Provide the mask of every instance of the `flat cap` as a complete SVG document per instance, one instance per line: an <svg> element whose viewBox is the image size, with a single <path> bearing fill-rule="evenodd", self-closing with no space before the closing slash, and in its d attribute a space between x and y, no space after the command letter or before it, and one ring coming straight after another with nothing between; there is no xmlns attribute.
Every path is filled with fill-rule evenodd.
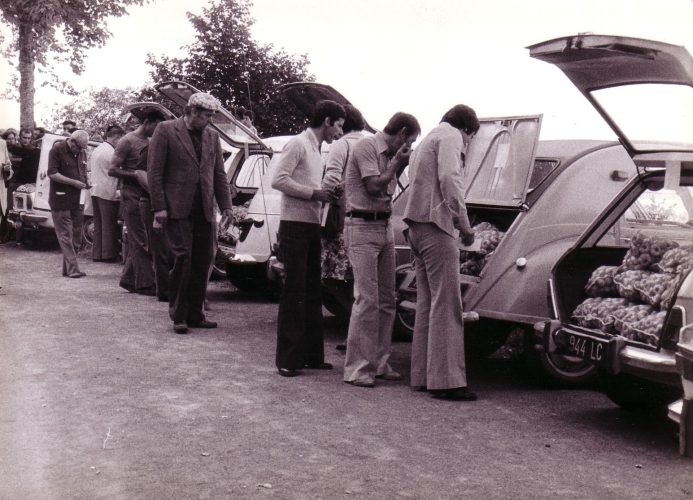
<svg viewBox="0 0 693 500"><path fill-rule="evenodd" d="M213 111L218 111L220 107L219 101L209 93L204 93L200 92L191 95L188 101L188 106L193 107L201 108Z"/></svg>

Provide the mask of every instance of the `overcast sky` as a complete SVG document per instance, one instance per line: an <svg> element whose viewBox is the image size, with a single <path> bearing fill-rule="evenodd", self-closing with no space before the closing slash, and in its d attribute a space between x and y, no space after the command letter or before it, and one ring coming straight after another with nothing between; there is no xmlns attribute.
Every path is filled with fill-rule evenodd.
<svg viewBox="0 0 693 500"><path fill-rule="evenodd" d="M576 137L610 138L614 136L559 70L548 64L530 59L525 46L547 39L584 32L648 38L686 46L693 54L693 0L348 0L255 0L252 15L257 20L253 31L255 38L297 54L307 53L311 62L309 69L319 81L334 86L363 111L370 123L380 129L394 111L407 111L418 117L424 132L434 127L445 110L457 103L468 103L482 116L506 116L544 113L542 138ZM90 51L85 73L77 78L64 71L76 88L141 86L148 81L146 53L175 55L194 35L184 12L201 12L206 0L159 0L143 7L131 7L129 17L112 20L109 24L113 37L105 47ZM41 88L37 92L37 123L46 126L47 110L65 97ZM19 104L0 100L0 128L18 125ZM9 68L4 60L0 66L0 84L7 80Z"/></svg>

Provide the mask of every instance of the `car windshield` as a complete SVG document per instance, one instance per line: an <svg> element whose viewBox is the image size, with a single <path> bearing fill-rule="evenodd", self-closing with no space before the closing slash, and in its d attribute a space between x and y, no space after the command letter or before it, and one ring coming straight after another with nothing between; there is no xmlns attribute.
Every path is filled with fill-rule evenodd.
<svg viewBox="0 0 693 500"><path fill-rule="evenodd" d="M661 149L651 142L684 143L693 144L693 88L684 85L666 84L633 84L591 91L591 94L616 123L631 144L635 142L647 142L646 146L638 146L639 150L644 151Z"/></svg>

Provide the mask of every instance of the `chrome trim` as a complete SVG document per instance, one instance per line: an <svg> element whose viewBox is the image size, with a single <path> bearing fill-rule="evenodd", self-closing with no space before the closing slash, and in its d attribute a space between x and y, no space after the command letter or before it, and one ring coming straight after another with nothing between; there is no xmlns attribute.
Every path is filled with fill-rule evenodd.
<svg viewBox="0 0 693 500"><path fill-rule="evenodd" d="M231 263L240 264L251 264L258 263L257 259L251 255L247 254L236 254L230 261Z"/></svg>
<svg viewBox="0 0 693 500"><path fill-rule="evenodd" d="M551 277L548 282L549 292L550 302L549 300L550 313L552 318L558 319L557 310L558 312L558 303L555 290L554 281Z"/></svg>
<svg viewBox="0 0 693 500"><path fill-rule="evenodd" d="M681 416L683 408L683 399L675 401L668 406L668 418L674 422L680 425L681 420Z"/></svg>
<svg viewBox="0 0 693 500"><path fill-rule="evenodd" d="M623 366L647 370L651 370L663 373L677 373L675 357L671 354L649 351L630 346L625 346L618 355Z"/></svg>

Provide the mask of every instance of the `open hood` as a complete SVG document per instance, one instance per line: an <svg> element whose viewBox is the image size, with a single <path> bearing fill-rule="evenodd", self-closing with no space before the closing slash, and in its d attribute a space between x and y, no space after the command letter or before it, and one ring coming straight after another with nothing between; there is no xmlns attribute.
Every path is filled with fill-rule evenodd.
<svg viewBox="0 0 693 500"><path fill-rule="evenodd" d="M464 173L466 189L465 201L469 204L475 204L505 207L519 207L525 202L534 164L535 154L541 127L542 115L533 115L520 117L480 118L480 128L470 143L466 153Z"/></svg>
<svg viewBox="0 0 693 500"><path fill-rule="evenodd" d="M693 147L693 60L687 50L683 47L660 42L626 37L598 35L577 35L550 40L529 46L530 57L557 65L590 102L611 127L632 156L649 151L692 151Z"/></svg>
<svg viewBox="0 0 693 500"><path fill-rule="evenodd" d="M158 111L162 113L166 119L172 119L177 117L173 113L161 104L154 102L139 102L127 105L124 111L125 113L129 113L136 117L140 122L144 120L145 115L151 111Z"/></svg>
<svg viewBox="0 0 693 500"><path fill-rule="evenodd" d="M260 137L249 129L229 111L222 106L218 112L214 114L211 121L211 125L220 135L225 142L232 146L240 149L250 146L260 147L263 149L268 149ZM180 81L167 81L155 86L156 90L176 104L182 109L184 109L191 95L202 91L187 83Z"/></svg>
<svg viewBox="0 0 693 500"><path fill-rule="evenodd" d="M312 82L293 82L279 87L277 90L298 107L298 109L308 117L311 116L316 102L320 100L331 100L343 105L352 104L343 95L328 85ZM369 132L374 133L377 131L366 122L364 128Z"/></svg>

